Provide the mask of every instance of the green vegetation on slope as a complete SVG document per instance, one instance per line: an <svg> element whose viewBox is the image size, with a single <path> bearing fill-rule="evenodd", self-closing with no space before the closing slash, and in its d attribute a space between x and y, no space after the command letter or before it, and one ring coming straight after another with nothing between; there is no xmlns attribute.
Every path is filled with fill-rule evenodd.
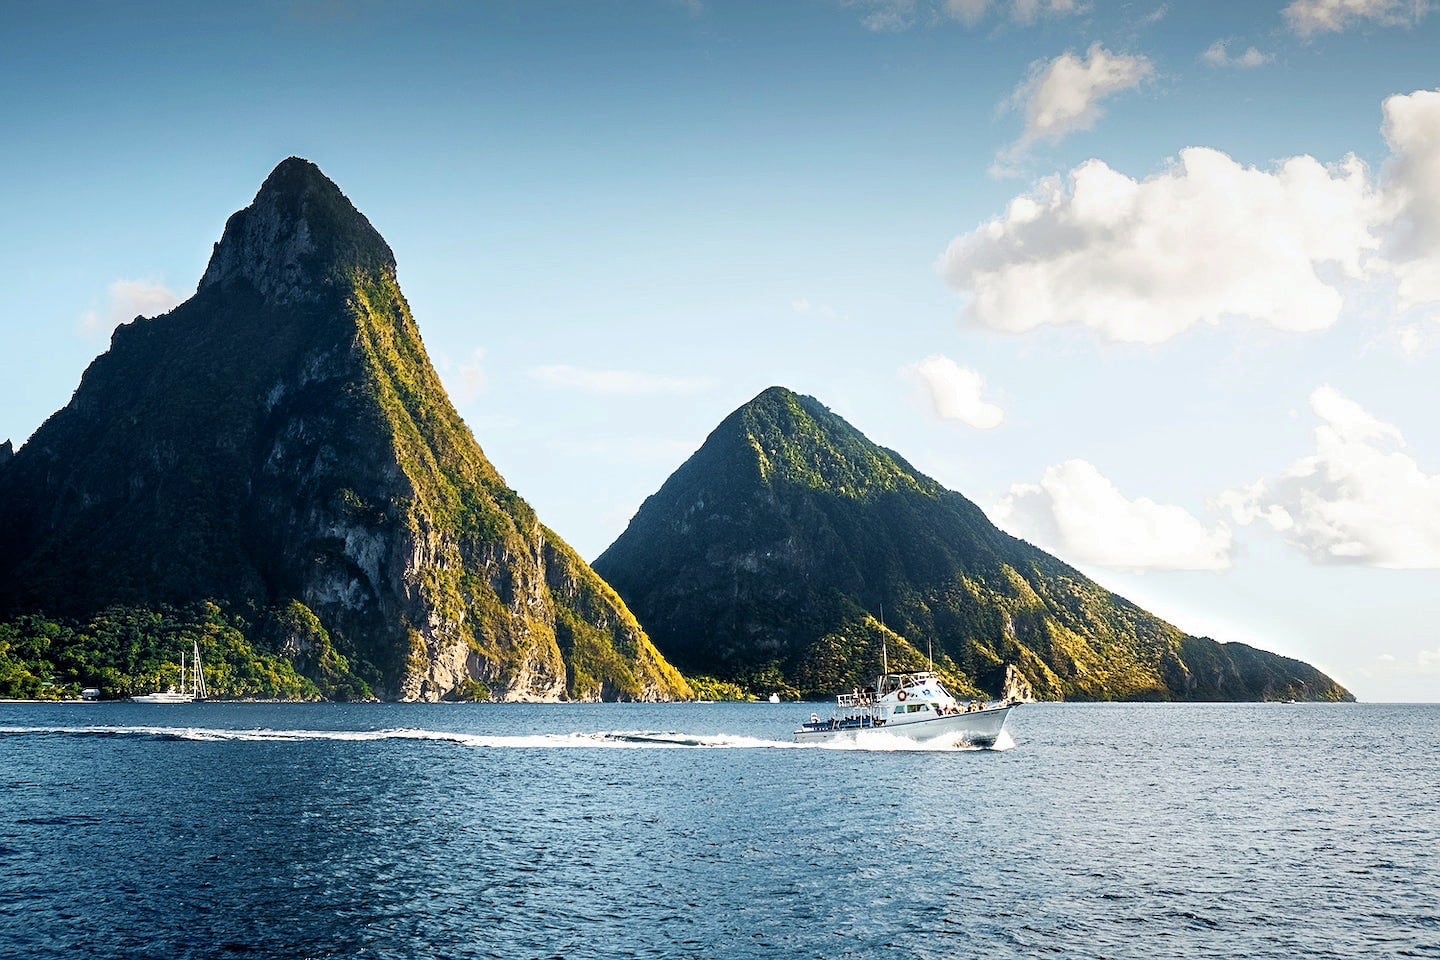
<svg viewBox="0 0 1440 960"><path fill-rule="evenodd" d="M368 684L351 674L346 660L326 644L317 644L316 656L326 662L317 682L306 677L280 649L264 649L258 634L243 618L228 616L214 603L202 602L184 608L164 607L154 610L112 605L83 621L53 620L32 614L0 624L0 697L32 699L74 699L87 687L98 688L104 698L121 698L179 686L179 659L198 643L211 698L249 698L291 700L373 699ZM277 613L278 619L306 618L305 608L293 605Z"/></svg>
<svg viewBox="0 0 1440 960"><path fill-rule="evenodd" d="M676 698L690 695L684 679L659 655L617 595L505 484L447 398L396 280L394 257L378 233L314 164L291 157L275 169L250 206L230 217L195 296L165 316L122 325L72 397L0 471L0 621L43 612L62 624L80 624L116 604L138 610L181 609L205 597L246 617L256 644L285 656L321 688L355 696L344 678L354 673L380 696L406 698Z"/></svg>
<svg viewBox="0 0 1440 960"><path fill-rule="evenodd" d="M961 695L1000 694L1008 666L1016 667L1040 697L1048 699L1248 699L1276 694L1332 699L1349 695L1326 678L1302 674L1270 654L1194 639L1096 584L1057 559L996 529L973 503L917 472L897 454L877 446L814 399L773 387L727 417L692 457L641 507L627 531L594 563L636 613L666 656L682 669L735 683L756 694L788 690L818 696L872 681L882 660L872 624L882 618L891 632L891 665L917 666L923 650ZM1207 666L1187 673L1187 661Z"/></svg>

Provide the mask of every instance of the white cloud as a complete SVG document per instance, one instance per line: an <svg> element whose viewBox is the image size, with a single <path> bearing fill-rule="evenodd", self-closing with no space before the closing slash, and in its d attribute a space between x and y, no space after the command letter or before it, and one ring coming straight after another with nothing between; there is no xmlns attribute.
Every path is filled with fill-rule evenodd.
<svg viewBox="0 0 1440 960"><path fill-rule="evenodd" d="M1312 392L1310 406L1320 423L1315 432L1316 453L1296 462L1276 478L1223 494L1219 504L1230 509L1237 523L1248 524L1258 520L1270 526L1316 561L1400 569L1440 569L1440 474L1426 474L1409 450L1399 429L1375 417L1327 385Z"/></svg>
<svg viewBox="0 0 1440 960"><path fill-rule="evenodd" d="M984 380L977 371L959 366L951 359L941 355L933 355L903 369L902 373L920 384L927 393L936 415L941 419L961 422L977 429L988 430L999 426L1005 416L1002 408L983 398Z"/></svg>
<svg viewBox="0 0 1440 960"><path fill-rule="evenodd" d="M1052 176L1010 202L1004 214L953 240L940 265L951 285L967 297L964 319L1014 333L1049 325L1081 324L1112 340L1154 343L1167 340L1199 324L1236 318L1295 332L1325 329L1335 322L1355 281L1391 281L1398 313L1440 301L1440 89L1389 97L1383 104L1383 133L1391 151L1377 180L1354 155L1327 167L1309 156L1290 157L1271 170L1247 167L1216 150L1190 147L1161 173L1136 181L1093 159L1073 169L1066 179ZM1403 349L1414 350L1418 342L1413 333L1401 335Z"/></svg>
<svg viewBox="0 0 1440 960"><path fill-rule="evenodd" d="M1033 24L1042 17L1074 15L1082 10L1081 5L1074 0L1011 0L1007 3L1002 0L993 4L983 0L948 0L946 9L955 8L978 8L975 20L982 19L992 6L1002 11L1008 9L1008 16L1016 23L1027 25ZM962 17L958 18L969 22L976 22Z"/></svg>
<svg viewBox="0 0 1440 960"><path fill-rule="evenodd" d="M1424 329L1417 325L1407 325L1397 330L1397 340L1402 353L1408 357L1418 356L1425 351L1428 341Z"/></svg>
<svg viewBox="0 0 1440 960"><path fill-rule="evenodd" d="M1378 206L1365 166L1354 157L1330 168L1309 157L1291 158L1272 173L1244 166L1215 150L1191 147L1163 172L1138 182L1094 159L1070 171L1067 183L1053 177L1012 201L1004 215L953 241L941 259L941 270L951 286L969 297L962 313L967 321L1015 333L1048 325L1081 324L1112 340L1158 343L1201 323L1214 324L1227 317L1247 318L1286 331L1313 331L1331 326L1339 315L1343 298L1322 267L1359 277L1365 255L1379 244L1370 231Z"/></svg>
<svg viewBox="0 0 1440 960"><path fill-rule="evenodd" d="M438 366L447 391L457 403L467 403L474 400L483 393L488 381L483 362L485 357L484 348L475 348L467 359L458 364L454 364L447 358L441 357Z"/></svg>
<svg viewBox="0 0 1440 960"><path fill-rule="evenodd" d="M706 378L682 378L628 371L586 369L569 365L550 365L534 368L529 372L533 378L547 386L564 389L571 389L595 395L614 396L662 395L694 394L709 389L714 383Z"/></svg>
<svg viewBox="0 0 1440 960"><path fill-rule="evenodd" d="M86 339L106 339L118 325L128 322L139 316L156 316L167 312L180 302L180 297L162 284L144 280L118 280L107 287L106 303L103 308L86 310L79 322L79 331Z"/></svg>
<svg viewBox="0 0 1440 960"><path fill-rule="evenodd" d="M1229 51L1229 40L1217 40L1201 54L1201 59L1208 65L1219 68L1254 69L1273 61L1273 55L1263 53L1253 46L1248 47L1243 53L1232 55Z"/></svg>
<svg viewBox="0 0 1440 960"><path fill-rule="evenodd" d="M1303 37L1309 37L1318 33L1340 32L1362 21L1369 21L1388 26L1406 26L1415 24L1425 15L1430 6L1429 0L1293 0L1283 11L1286 20L1293 31Z"/></svg>
<svg viewBox="0 0 1440 960"><path fill-rule="evenodd" d="M1076 0L840 0L842 7L862 9L861 24L873 32L896 32L910 29L918 24L931 25L949 20L975 27L995 13L1020 25L1030 25L1045 17L1068 16L1082 12L1087 7Z"/></svg>
<svg viewBox="0 0 1440 960"><path fill-rule="evenodd" d="M1154 74L1153 65L1145 56L1115 55L1094 42L1083 57L1068 52L1051 61L1033 64L1030 77L1013 92L1004 106L1024 111L1027 123L1021 137L1004 156L1013 157L1038 141L1058 142L1072 132L1091 129L1102 115L1101 101L1138 86Z"/></svg>
<svg viewBox="0 0 1440 960"><path fill-rule="evenodd" d="M916 22L917 10L916 0L842 0L843 5L849 7L860 7L867 11L861 19L861 23L865 28L874 32L895 32L909 29Z"/></svg>
<svg viewBox="0 0 1440 960"><path fill-rule="evenodd" d="M1384 121L1382 129L1392 154L1383 170L1385 195L1395 220L1386 254L1396 278L1401 309L1440 300L1440 89L1389 97L1383 104Z"/></svg>
<svg viewBox="0 0 1440 960"><path fill-rule="evenodd" d="M996 523L1013 534L1029 540L1071 562L1137 572L1152 570L1224 570L1230 566L1231 534L1223 524L1208 528L1180 506L1160 504L1146 498L1128 499L1088 461L1076 459L1047 468L1039 484L1015 484L992 512Z"/></svg>

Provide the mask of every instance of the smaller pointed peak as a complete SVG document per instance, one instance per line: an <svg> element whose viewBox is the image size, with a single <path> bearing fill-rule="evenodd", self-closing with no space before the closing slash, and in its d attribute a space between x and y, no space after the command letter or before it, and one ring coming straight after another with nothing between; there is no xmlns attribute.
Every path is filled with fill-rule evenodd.
<svg viewBox="0 0 1440 960"><path fill-rule="evenodd" d="M0 444L0 465L4 464L8 461L13 458L14 454L12 442L9 438Z"/></svg>
<svg viewBox="0 0 1440 960"><path fill-rule="evenodd" d="M812 417L823 416L831 413L828 407L812 396L800 394L783 386L775 385L765 389L736 411L736 414L767 415L784 411L792 414L798 411Z"/></svg>
<svg viewBox="0 0 1440 960"><path fill-rule="evenodd" d="M355 271L378 275L393 274L396 260L386 242L334 183L313 162L292 156L279 163L265 180L251 205L231 216L199 286L203 288L240 281L248 282L275 304L314 298L327 286Z"/></svg>
<svg viewBox="0 0 1440 960"><path fill-rule="evenodd" d="M799 397L795 392L781 385L773 385L760 392L751 402L755 403L780 401L788 402Z"/></svg>

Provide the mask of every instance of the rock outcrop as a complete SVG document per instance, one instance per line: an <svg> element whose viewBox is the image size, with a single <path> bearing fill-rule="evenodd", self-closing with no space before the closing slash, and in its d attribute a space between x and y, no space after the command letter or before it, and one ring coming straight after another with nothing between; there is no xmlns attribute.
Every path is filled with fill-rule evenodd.
<svg viewBox="0 0 1440 960"><path fill-rule="evenodd" d="M385 697L405 699L666 699L689 696L687 683L656 651L622 601L534 512L491 465L446 396L397 282L394 255L375 229L313 164L294 157L276 167L250 206L232 216L192 299L164 315L118 327L108 352L93 361L68 405L49 419L0 474L0 617L28 612L80 617L107 604L180 604L212 597L311 670L320 670L333 646Z"/></svg>
<svg viewBox="0 0 1440 960"><path fill-rule="evenodd" d="M756 693L779 689L820 696L870 681L880 666L883 639L892 667L921 668L932 660L958 691L1044 699L1351 699L1347 691L1310 666L1240 645L1186 636L1182 631L1108 591L1053 556L999 531L972 502L917 471L895 453L877 446L817 401L776 386L731 414L644 505L595 565L642 621L662 652L683 670L741 684Z"/></svg>

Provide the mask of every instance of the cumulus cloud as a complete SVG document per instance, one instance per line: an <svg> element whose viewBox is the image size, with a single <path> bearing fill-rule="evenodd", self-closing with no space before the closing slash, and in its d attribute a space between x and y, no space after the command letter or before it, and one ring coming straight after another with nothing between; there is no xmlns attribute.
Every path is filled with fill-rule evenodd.
<svg viewBox="0 0 1440 960"><path fill-rule="evenodd" d="M1398 569L1440 569L1440 474L1427 474L1409 450L1399 428L1378 419L1331 387L1323 386L1312 393L1309 405L1320 422L1315 431L1315 453L1298 461L1274 479L1260 481L1250 487L1225 493L1219 500L1240 524L1263 522L1318 562L1362 565Z"/></svg>
<svg viewBox="0 0 1440 960"><path fill-rule="evenodd" d="M1006 212L951 242L939 266L950 284L966 297L965 320L1011 332L1051 325L1081 324L1109 339L1153 343L1167 340L1197 325L1234 317L1297 333L1327 328L1338 319L1350 281L1392 281L1398 311L1440 302L1440 89L1389 97L1383 104L1383 132L1390 151L1377 178L1354 156L1329 166L1307 156L1293 157L1268 170L1245 166L1216 150L1190 147L1161 172L1137 182L1096 159L1041 182L1009 203Z"/></svg>
<svg viewBox="0 0 1440 960"><path fill-rule="evenodd" d="M549 387L574 390L595 395L610 396L677 395L700 393L714 385L709 379L672 377L631 371L595 370L566 365L550 365L533 368L529 374L539 382Z"/></svg>
<svg viewBox="0 0 1440 960"><path fill-rule="evenodd" d="M1003 408L983 398L984 381L979 373L969 368L963 368L944 355L933 355L903 369L902 373L918 383L926 392L937 416L944 420L956 421L981 430L990 430L1000 425L1004 417Z"/></svg>
<svg viewBox="0 0 1440 960"><path fill-rule="evenodd" d="M1068 52L1053 60L1032 65L1030 77L1012 92L1004 106L1024 112L1027 124L1021 138L1002 156L1012 158L1039 141L1057 142L1075 131L1091 129L1102 115L1101 102L1121 92L1137 87L1154 74L1153 65L1145 56L1115 55L1096 43L1091 45L1083 57Z"/></svg>
<svg viewBox="0 0 1440 960"><path fill-rule="evenodd" d="M1265 65L1273 60L1273 56L1261 52L1254 46L1248 47L1242 54L1231 54L1229 48L1229 40L1217 40L1201 54L1202 61L1211 66L1219 68L1252 69Z"/></svg>
<svg viewBox="0 0 1440 960"><path fill-rule="evenodd" d="M1384 190L1395 220L1386 254L1398 283L1399 306L1404 309L1420 304L1440 301L1440 89L1389 97L1383 104L1384 123L1381 128L1392 154L1384 168Z"/></svg>
<svg viewBox="0 0 1440 960"><path fill-rule="evenodd" d="M1291 29L1302 37L1310 37L1319 33L1340 32L1359 23L1368 21L1387 26L1408 26L1416 23L1430 10L1429 0L1293 0L1284 10L1284 16Z"/></svg>
<svg viewBox="0 0 1440 960"><path fill-rule="evenodd" d="M1214 149L1190 148L1164 172L1138 182L1093 159L1072 170L1065 181L1053 177L1011 202L1004 215L953 241L941 259L941 270L951 286L969 297L962 313L967 321L1015 333L1049 325L1080 324L1111 340L1158 343L1201 323L1215 324L1228 317L1248 318L1286 331L1313 331L1335 323L1343 300L1327 270L1359 277L1365 255L1379 244L1371 230L1378 204L1364 165L1354 157L1330 168L1309 157L1292 158L1272 172L1246 167Z"/></svg>
<svg viewBox="0 0 1440 960"><path fill-rule="evenodd" d="M146 280L118 280L108 286L105 306L86 310L79 322L79 332L88 339L106 339L117 325L131 321L138 316L154 316L167 312L180 302L180 297L162 284Z"/></svg>
<svg viewBox="0 0 1440 960"><path fill-rule="evenodd" d="M1224 570L1230 566L1231 534L1224 524L1208 527L1180 506L1161 504L1147 498L1128 499L1088 461L1076 459L1048 468L1038 484L1015 484L991 513L997 525L1072 562L1134 572L1157 570Z"/></svg>

